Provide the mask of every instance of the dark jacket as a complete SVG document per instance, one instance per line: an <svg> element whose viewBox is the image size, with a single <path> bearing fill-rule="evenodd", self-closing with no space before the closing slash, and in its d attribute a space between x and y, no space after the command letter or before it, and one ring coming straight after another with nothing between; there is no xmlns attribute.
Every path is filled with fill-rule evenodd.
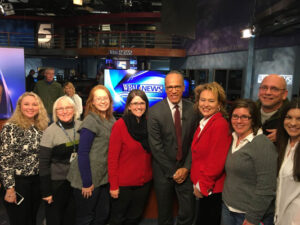
<svg viewBox="0 0 300 225"><path fill-rule="evenodd" d="M270 134L270 132L265 131L268 129L277 129L277 128L279 124L280 117L283 109L288 103L289 102L288 99L285 99L282 105L274 115L273 115L262 124L263 133L266 135ZM259 109L259 118L261 118L260 110L261 108L261 103L259 99L257 102L257 105Z"/></svg>

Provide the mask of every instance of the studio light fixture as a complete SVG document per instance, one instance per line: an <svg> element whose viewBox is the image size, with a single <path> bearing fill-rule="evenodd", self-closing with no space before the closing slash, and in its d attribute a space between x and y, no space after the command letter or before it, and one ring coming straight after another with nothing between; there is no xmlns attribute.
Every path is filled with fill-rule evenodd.
<svg viewBox="0 0 300 225"><path fill-rule="evenodd" d="M11 3L5 3L2 1L0 1L0 15L8 16L10 15L14 15L15 13L13 6Z"/></svg>
<svg viewBox="0 0 300 225"><path fill-rule="evenodd" d="M73 4L82 6L83 4L83 0L73 0Z"/></svg>
<svg viewBox="0 0 300 225"><path fill-rule="evenodd" d="M1 15L5 15L5 13L4 9L2 5L0 5L0 13Z"/></svg>
<svg viewBox="0 0 300 225"><path fill-rule="evenodd" d="M255 36L255 27L253 26L246 28L241 31L241 38L247 39L248 38L254 38Z"/></svg>

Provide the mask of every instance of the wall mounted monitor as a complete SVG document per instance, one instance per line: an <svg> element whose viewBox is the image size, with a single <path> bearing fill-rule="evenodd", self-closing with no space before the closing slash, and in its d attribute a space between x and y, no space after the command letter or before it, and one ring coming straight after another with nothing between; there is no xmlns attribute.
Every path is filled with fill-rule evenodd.
<svg viewBox="0 0 300 225"><path fill-rule="evenodd" d="M113 59L109 58L108 58L106 59L105 60L105 67L106 69L110 69L114 68L114 64Z"/></svg>
<svg viewBox="0 0 300 225"><path fill-rule="evenodd" d="M116 64L115 67L117 69L121 69L126 70L128 68L127 63L128 65L128 61L126 60L116 60L115 63Z"/></svg>
<svg viewBox="0 0 300 225"><path fill-rule="evenodd" d="M25 78L24 55L24 48L4 48L0 47L0 119L8 119L12 114L16 106L19 96L25 92Z"/></svg>
<svg viewBox="0 0 300 225"><path fill-rule="evenodd" d="M150 107L162 100L166 97L164 81L167 72L156 71L146 70L131 70L133 69L125 70L120 70L106 69L104 72L104 84L109 90L112 96L114 103L114 111L117 113L123 113L128 93L134 89L138 89L143 90L146 94L148 98ZM185 85L185 90L182 97L189 97L189 82L186 78L184 81Z"/></svg>

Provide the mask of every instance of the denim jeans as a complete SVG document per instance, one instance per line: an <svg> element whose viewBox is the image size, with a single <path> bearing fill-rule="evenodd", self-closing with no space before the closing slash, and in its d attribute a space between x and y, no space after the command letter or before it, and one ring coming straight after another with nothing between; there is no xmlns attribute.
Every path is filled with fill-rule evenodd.
<svg viewBox="0 0 300 225"><path fill-rule="evenodd" d="M242 225L245 219L245 214L243 213L239 213L231 212L225 204L223 202L222 207L222 212L221 221L221 225ZM273 221L274 215L272 214L267 216L258 224L261 225L274 225Z"/></svg>

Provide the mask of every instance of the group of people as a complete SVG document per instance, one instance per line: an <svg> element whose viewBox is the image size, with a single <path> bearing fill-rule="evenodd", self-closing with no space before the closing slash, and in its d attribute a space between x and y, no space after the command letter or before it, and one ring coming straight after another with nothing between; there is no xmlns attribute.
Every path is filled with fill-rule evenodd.
<svg viewBox="0 0 300 225"><path fill-rule="evenodd" d="M175 194L178 200L178 213L176 217L177 225L272 225L300 225L300 99L287 102L287 90L285 80L277 75L269 75L261 82L258 103L248 99L237 99L230 107L229 114L226 105L226 95L222 87L216 82L202 84L195 88L195 104L181 98L184 88L183 75L177 71L171 71L165 78L166 98L150 108L146 94L140 90L133 90L128 94L123 116L117 122L113 114L113 99L107 88L102 85L96 85L91 91L86 103L83 122L79 118L81 109L74 98L75 90L73 85L66 84L66 95L56 99L50 112L46 110L40 97L32 92L26 92L19 98L15 112L2 129L0 136L0 174L5 193L4 199L11 225L20 224L36 224L36 215L41 198L45 202L46 225L61 224L138 225L147 202L152 184L152 177L157 200L159 225L174 225L173 205ZM48 114L52 114L53 123L48 126ZM18 196L24 198L20 203Z"/></svg>

